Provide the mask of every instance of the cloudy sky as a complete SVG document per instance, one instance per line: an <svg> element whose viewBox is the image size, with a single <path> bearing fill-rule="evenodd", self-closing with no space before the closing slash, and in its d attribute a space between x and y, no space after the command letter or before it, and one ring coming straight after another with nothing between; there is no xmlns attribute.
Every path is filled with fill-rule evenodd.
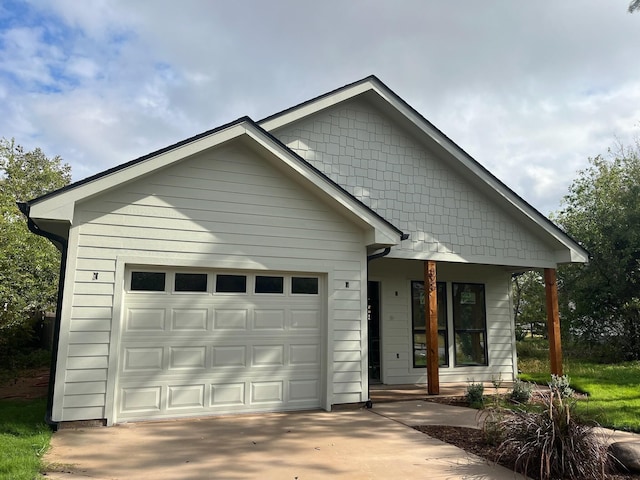
<svg viewBox="0 0 640 480"><path fill-rule="evenodd" d="M248 114L254 121L374 73L381 80L511 188L545 214L559 209L561 200L578 170L587 167L587 158L606 153L617 141L628 145L640 136L640 12L628 14L628 0L565 0L561 1L465 0L234 0L135 0L2 0L0 7L0 137L13 138L28 149L39 147L49 156L59 155L72 166L75 181Z"/></svg>

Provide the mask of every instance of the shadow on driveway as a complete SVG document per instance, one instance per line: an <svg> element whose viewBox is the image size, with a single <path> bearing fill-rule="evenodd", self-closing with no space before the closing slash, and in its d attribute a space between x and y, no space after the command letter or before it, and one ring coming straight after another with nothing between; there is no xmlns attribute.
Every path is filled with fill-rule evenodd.
<svg viewBox="0 0 640 480"><path fill-rule="evenodd" d="M501 467L492 465L457 448L434 439L393 420L362 409L328 412L321 411L211 417L199 419L139 423L109 427L61 430L54 434L51 447L44 461L52 465L46 477L56 479L78 478L111 479L147 478L152 479L293 479L304 480L318 478L345 479L504 479L523 478Z"/></svg>

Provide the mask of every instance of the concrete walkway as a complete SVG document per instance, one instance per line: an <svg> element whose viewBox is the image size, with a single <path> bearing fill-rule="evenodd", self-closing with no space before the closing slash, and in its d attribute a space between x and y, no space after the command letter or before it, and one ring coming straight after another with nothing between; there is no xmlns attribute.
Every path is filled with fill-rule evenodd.
<svg viewBox="0 0 640 480"><path fill-rule="evenodd" d="M419 432L406 426L431 423L475 426L476 411L427 402L409 401L375 405L372 410L356 408L325 412L318 411L255 415L224 416L201 419L140 423L111 427L61 430L55 433L44 461L52 465L47 479L134 479L139 478L195 480L200 479L280 479L303 480L324 478L357 480L362 479L524 479L514 473Z"/></svg>

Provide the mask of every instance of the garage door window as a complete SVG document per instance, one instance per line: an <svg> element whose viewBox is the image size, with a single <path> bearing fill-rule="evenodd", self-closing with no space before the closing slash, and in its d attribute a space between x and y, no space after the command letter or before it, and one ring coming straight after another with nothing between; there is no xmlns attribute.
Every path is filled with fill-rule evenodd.
<svg viewBox="0 0 640 480"><path fill-rule="evenodd" d="M256 276L255 283L255 293L278 294L284 294L284 278L280 276Z"/></svg>
<svg viewBox="0 0 640 480"><path fill-rule="evenodd" d="M163 272L148 272L134 271L131 275L131 291L165 292L165 286L166 274Z"/></svg>
<svg viewBox="0 0 640 480"><path fill-rule="evenodd" d="M318 295L318 278L310 277L292 277L291 294L309 294Z"/></svg>
<svg viewBox="0 0 640 480"><path fill-rule="evenodd" d="M247 277L243 275L236 275L220 274L216 276L216 292L221 293L246 293L247 291L246 284L247 286Z"/></svg>
<svg viewBox="0 0 640 480"><path fill-rule="evenodd" d="M207 274L193 273L176 273L174 283L174 292L207 292Z"/></svg>

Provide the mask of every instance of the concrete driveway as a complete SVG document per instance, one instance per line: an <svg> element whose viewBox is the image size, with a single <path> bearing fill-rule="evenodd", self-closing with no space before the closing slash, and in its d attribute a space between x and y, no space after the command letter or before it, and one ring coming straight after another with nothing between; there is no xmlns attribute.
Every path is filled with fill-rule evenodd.
<svg viewBox="0 0 640 480"><path fill-rule="evenodd" d="M356 480L364 479L506 479L523 478L504 468L492 465L455 447L431 438L401 423L404 418L429 424L446 414L465 423L472 422L476 412L472 410L463 415L466 410L423 402L403 402L405 406L398 404L382 404L372 410L350 409L327 412L322 411L212 417L200 419L139 423L112 427L61 430L54 434L51 448L44 460L52 465L46 478L136 479L278 479L303 480L323 478Z"/></svg>

